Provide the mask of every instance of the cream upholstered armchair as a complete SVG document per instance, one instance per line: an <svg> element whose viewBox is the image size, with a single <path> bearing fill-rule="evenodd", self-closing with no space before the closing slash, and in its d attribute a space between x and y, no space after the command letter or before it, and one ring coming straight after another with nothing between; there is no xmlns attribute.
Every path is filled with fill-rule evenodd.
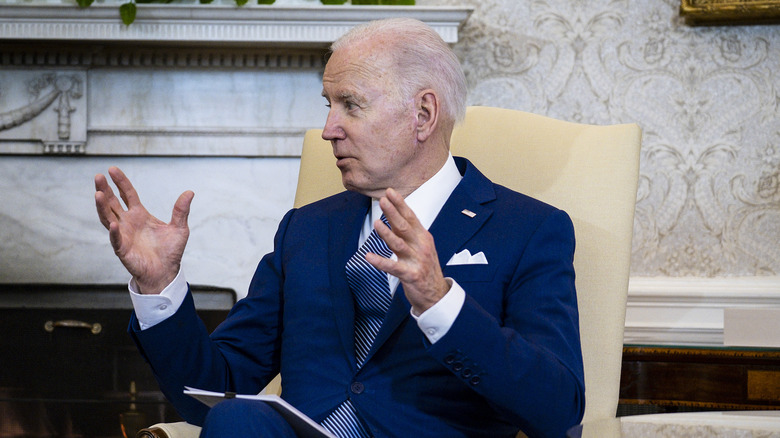
<svg viewBox="0 0 780 438"><path fill-rule="evenodd" d="M576 238L575 266L586 389L586 407L583 422L615 417L617 409L631 245L638 173L641 130L634 124L598 126L566 122L524 112L486 107L469 107L465 121L453 133L451 147L453 155L465 156L493 181L551 204L566 211L573 220ZM343 190L340 176L329 144L320 138L321 130L311 130L305 135L295 205L301 206ZM188 428L186 432L196 435L198 429L193 426L177 423L162 426Z"/></svg>

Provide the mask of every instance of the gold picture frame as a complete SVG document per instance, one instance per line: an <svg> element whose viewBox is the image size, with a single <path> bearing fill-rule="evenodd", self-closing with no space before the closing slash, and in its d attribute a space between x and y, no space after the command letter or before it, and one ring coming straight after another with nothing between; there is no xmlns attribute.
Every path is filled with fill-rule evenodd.
<svg viewBox="0 0 780 438"><path fill-rule="evenodd" d="M780 0L681 0L680 14L685 20L686 24L695 25L726 25L749 24L771 24L780 23Z"/></svg>

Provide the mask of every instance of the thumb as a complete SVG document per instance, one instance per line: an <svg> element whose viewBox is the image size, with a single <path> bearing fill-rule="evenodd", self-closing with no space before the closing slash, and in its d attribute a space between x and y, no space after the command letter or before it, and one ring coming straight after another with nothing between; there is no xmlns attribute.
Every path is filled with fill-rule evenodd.
<svg viewBox="0 0 780 438"><path fill-rule="evenodd" d="M194 197L194 192L188 190L181 194L174 205L170 224L180 228L187 228L187 221L190 210L191 203Z"/></svg>

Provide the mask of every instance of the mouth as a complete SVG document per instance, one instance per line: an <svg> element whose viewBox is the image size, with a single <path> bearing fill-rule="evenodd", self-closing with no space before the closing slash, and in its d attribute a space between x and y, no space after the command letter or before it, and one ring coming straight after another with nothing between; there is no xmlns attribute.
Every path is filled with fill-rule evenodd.
<svg viewBox="0 0 780 438"><path fill-rule="evenodd" d="M347 165L349 161L353 159L353 157L347 156L336 156L336 164L339 168L343 167Z"/></svg>

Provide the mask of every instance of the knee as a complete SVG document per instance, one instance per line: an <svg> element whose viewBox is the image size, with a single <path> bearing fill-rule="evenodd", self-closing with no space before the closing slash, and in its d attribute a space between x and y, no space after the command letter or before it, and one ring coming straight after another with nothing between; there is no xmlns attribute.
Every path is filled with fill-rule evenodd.
<svg viewBox="0 0 780 438"><path fill-rule="evenodd" d="M206 417L201 437L216 438L242 436L257 436L296 437L290 426L279 413L265 403L257 401L241 399L227 399L212 407Z"/></svg>
<svg viewBox="0 0 780 438"><path fill-rule="evenodd" d="M233 426L237 419L244 418L248 415L250 408L248 401L240 399L227 399L218 403L209 410L204 423L204 430L222 429Z"/></svg>
<svg viewBox="0 0 780 438"><path fill-rule="evenodd" d="M206 418L209 419L216 419L224 417L240 417L249 414L253 412L262 411L266 409L271 409L264 403L260 403L238 398L234 398L232 399L226 399L213 406L209 411Z"/></svg>

